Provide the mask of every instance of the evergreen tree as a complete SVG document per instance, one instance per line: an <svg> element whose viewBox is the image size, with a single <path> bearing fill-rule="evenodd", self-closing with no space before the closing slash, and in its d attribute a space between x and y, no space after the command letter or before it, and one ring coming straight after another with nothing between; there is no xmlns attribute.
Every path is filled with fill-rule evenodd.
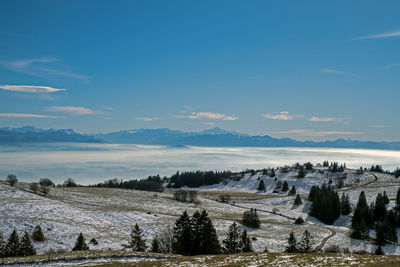
<svg viewBox="0 0 400 267"><path fill-rule="evenodd" d="M366 192L362 191L359 196L358 202L356 208L355 207L354 214L352 220L352 231L353 229L352 236L354 238L359 238L357 239L367 238L368 236L370 224L371 219L370 210L368 206L366 198L365 193Z"/></svg>
<svg viewBox="0 0 400 267"><path fill-rule="evenodd" d="M343 192L341 199L340 206L341 204L341 214L343 215L347 215L351 213L351 206L349 200L348 194L345 195Z"/></svg>
<svg viewBox="0 0 400 267"><path fill-rule="evenodd" d="M295 221L294 223L297 224L303 224L304 222L304 220L300 215Z"/></svg>
<svg viewBox="0 0 400 267"><path fill-rule="evenodd" d="M265 191L266 190L265 185L263 180L261 179L259 183L258 190L259 191Z"/></svg>
<svg viewBox="0 0 400 267"><path fill-rule="evenodd" d="M384 198L382 194L380 193L379 193L376 198L374 213L374 220L378 221L379 220L381 221L385 219L387 212Z"/></svg>
<svg viewBox="0 0 400 267"><path fill-rule="evenodd" d="M306 170L313 170L313 166L312 163L308 162L305 164Z"/></svg>
<svg viewBox="0 0 400 267"><path fill-rule="evenodd" d="M390 201L387 195L386 191L383 191L383 196L384 202L386 205L389 204Z"/></svg>
<svg viewBox="0 0 400 267"><path fill-rule="evenodd" d="M298 252L297 241L295 236L293 230L290 234L288 240L287 238L288 244L288 246L286 246L285 252L290 253L294 253Z"/></svg>
<svg viewBox="0 0 400 267"><path fill-rule="evenodd" d="M0 258L5 257L6 249L6 243L4 239L3 235L0 231Z"/></svg>
<svg viewBox="0 0 400 267"><path fill-rule="evenodd" d="M191 222L186 210L184 212L178 219L175 224L174 231L174 236L173 249L174 253L184 255L191 255L191 245L187 245L192 243L192 239Z"/></svg>
<svg viewBox="0 0 400 267"><path fill-rule="evenodd" d="M284 181L282 187L281 191L283 192L287 192L289 189L289 187L287 181Z"/></svg>
<svg viewBox="0 0 400 267"><path fill-rule="evenodd" d="M41 228L40 225L37 225L34 229L32 233L32 238L34 241L38 241L41 242L45 240L45 238Z"/></svg>
<svg viewBox="0 0 400 267"><path fill-rule="evenodd" d="M270 175L270 177L275 177L276 175L274 169L272 169Z"/></svg>
<svg viewBox="0 0 400 267"><path fill-rule="evenodd" d="M204 237L203 241L201 243L202 249L202 253L207 254L217 254L221 253L221 248L216 231L216 230L211 220L208 216L207 212L204 209L201 214L202 227L200 232L202 232Z"/></svg>
<svg viewBox="0 0 400 267"><path fill-rule="evenodd" d="M296 195L296 189L294 185L293 185L291 189L288 194L289 196L293 196Z"/></svg>
<svg viewBox="0 0 400 267"><path fill-rule="evenodd" d="M151 247L151 252L153 252L157 253L161 252L160 249L160 242L157 237L155 237L152 242Z"/></svg>
<svg viewBox="0 0 400 267"><path fill-rule="evenodd" d="M85 250L89 250L89 248L86 243L85 240L85 239L82 233L79 234L74 247L73 247L72 251L78 251Z"/></svg>
<svg viewBox="0 0 400 267"><path fill-rule="evenodd" d="M375 251L375 255L385 255L381 246L380 244Z"/></svg>
<svg viewBox="0 0 400 267"><path fill-rule="evenodd" d="M319 191L313 198L310 213L310 215L315 217L327 224L332 224L340 215L340 200L338 194L331 187L327 187L324 183Z"/></svg>
<svg viewBox="0 0 400 267"><path fill-rule="evenodd" d="M299 194L297 194L296 197L295 202L294 200L294 205L301 205L302 203L302 202L301 198Z"/></svg>
<svg viewBox="0 0 400 267"><path fill-rule="evenodd" d="M27 231L26 230L21 240L19 250L19 255L24 256L36 255L36 251L32 245L30 237Z"/></svg>
<svg viewBox="0 0 400 267"><path fill-rule="evenodd" d="M399 212L400 210L400 187L399 187L397 192L396 199L396 208Z"/></svg>
<svg viewBox="0 0 400 267"><path fill-rule="evenodd" d="M241 252L241 245L240 234L236 222L234 222L229 228L227 238L222 241L223 245L223 250L225 254L232 254Z"/></svg>
<svg viewBox="0 0 400 267"><path fill-rule="evenodd" d="M300 178L304 178L306 174L304 170L304 168L305 167L301 166L298 172L298 173L297 177Z"/></svg>
<svg viewBox="0 0 400 267"><path fill-rule="evenodd" d="M244 230L241 235L241 251L244 252L253 252L252 243L249 236L248 237L247 230Z"/></svg>
<svg viewBox="0 0 400 267"><path fill-rule="evenodd" d="M311 252L313 243L311 234L310 234L308 230L305 230L303 233L303 234L302 238L300 242L299 251L303 253L307 253Z"/></svg>
<svg viewBox="0 0 400 267"><path fill-rule="evenodd" d="M308 198L310 201L314 201L314 199L318 196L320 192L320 188L318 186L314 185L313 185L310 190L308 197Z"/></svg>
<svg viewBox="0 0 400 267"><path fill-rule="evenodd" d="M143 230L141 229L140 228L137 223L136 223L130 235L131 239L127 247L132 249L134 251L145 251L147 247L146 245L146 241L143 237Z"/></svg>
<svg viewBox="0 0 400 267"><path fill-rule="evenodd" d="M13 231L9 237L6 245L5 252L5 256L8 257L14 257L19 256L19 251L20 253L19 247L20 249L20 244L19 237L15 229Z"/></svg>
<svg viewBox="0 0 400 267"><path fill-rule="evenodd" d="M243 225L254 228L259 228L261 223L260 222L259 215L258 217L257 211L255 208L251 208L250 210L244 212L242 217L242 221Z"/></svg>

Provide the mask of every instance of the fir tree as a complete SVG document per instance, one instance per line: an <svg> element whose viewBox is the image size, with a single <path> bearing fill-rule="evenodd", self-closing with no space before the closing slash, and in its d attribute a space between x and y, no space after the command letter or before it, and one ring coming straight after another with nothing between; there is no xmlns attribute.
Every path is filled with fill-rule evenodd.
<svg viewBox="0 0 400 267"><path fill-rule="evenodd" d="M242 217L242 221L243 225L254 228L259 228L261 223L260 222L259 215L258 217L257 211L255 208L251 208L250 210L244 212Z"/></svg>
<svg viewBox="0 0 400 267"><path fill-rule="evenodd" d="M348 194L345 195L343 192L341 199L340 206L341 204L341 213L342 215L346 215L350 214L351 210L351 208L349 200Z"/></svg>
<svg viewBox="0 0 400 267"><path fill-rule="evenodd" d="M313 198L310 213L310 215L315 217L327 224L332 224L340 215L340 200L338 194L331 187L327 187L324 183L321 188L319 193L315 194Z"/></svg>
<svg viewBox="0 0 400 267"><path fill-rule="evenodd" d="M151 252L153 252L157 253L161 252L160 249L160 242L156 236L152 241L151 248Z"/></svg>
<svg viewBox="0 0 400 267"><path fill-rule="evenodd" d="M36 255L36 251L32 245L30 237L27 231L26 230L21 240L19 250L19 255L24 256Z"/></svg>
<svg viewBox="0 0 400 267"><path fill-rule="evenodd" d="M146 245L146 241L143 237L143 230L141 229L140 228L137 223L136 223L130 235L131 239L127 247L132 249L134 251L145 251L147 247Z"/></svg>
<svg viewBox="0 0 400 267"><path fill-rule="evenodd" d="M274 169L272 169L270 175L270 177L275 177L276 175Z"/></svg>
<svg viewBox="0 0 400 267"><path fill-rule="evenodd" d="M352 218L352 237L360 239L369 237L368 236L369 230L369 228L371 224L371 220L370 209L369 209L364 191L362 191L359 196L358 202L356 207L354 211L354 214Z"/></svg>
<svg viewBox="0 0 400 267"><path fill-rule="evenodd" d="M293 196L296 195L296 189L294 185L293 185L291 189L288 194L289 196Z"/></svg>
<svg viewBox="0 0 400 267"><path fill-rule="evenodd" d="M384 198L382 194L380 193L379 193L376 198L374 213L374 220L379 220L381 221L385 219L387 212Z"/></svg>
<svg viewBox="0 0 400 267"><path fill-rule="evenodd" d="M284 181L282 187L281 191L283 192L287 192L289 189L289 187L287 181Z"/></svg>
<svg viewBox="0 0 400 267"><path fill-rule="evenodd" d="M387 195L386 191L383 191L383 196L384 202L386 205L389 204L390 201Z"/></svg>
<svg viewBox="0 0 400 267"><path fill-rule="evenodd" d="M37 225L34 229L32 233L32 238L34 241L38 241L41 242L45 240L45 238L41 228L40 225Z"/></svg>
<svg viewBox="0 0 400 267"><path fill-rule="evenodd" d="M303 224L304 222L304 220L300 215L295 221L294 223L297 224Z"/></svg>
<svg viewBox="0 0 400 267"><path fill-rule="evenodd" d="M229 228L227 237L223 241L223 250L225 254L232 254L241 252L241 245L240 234L236 222L234 222Z"/></svg>
<svg viewBox="0 0 400 267"><path fill-rule="evenodd" d="M85 250L89 250L89 248L86 243L85 240L85 239L82 233L79 234L74 247L73 247L72 251L78 251Z"/></svg>
<svg viewBox="0 0 400 267"><path fill-rule="evenodd" d="M302 203L302 202L301 198L299 194L297 194L296 197L295 202L294 200L294 205L301 205Z"/></svg>
<svg viewBox="0 0 400 267"><path fill-rule="evenodd" d="M265 185L263 180L261 179L259 183L258 190L259 191L265 191L266 190Z"/></svg>
<svg viewBox="0 0 400 267"><path fill-rule="evenodd" d="M221 253L221 248L216 231L216 230L211 220L208 216L207 212L204 209L201 214L201 219L202 225L201 230L203 238L204 237L201 243L202 247L202 252L205 254L217 254Z"/></svg>
<svg viewBox="0 0 400 267"><path fill-rule="evenodd" d="M298 173L297 177L300 178L304 178L306 174L304 170L304 168L305 167L301 166L298 172Z"/></svg>
<svg viewBox="0 0 400 267"><path fill-rule="evenodd" d="M19 237L15 229L13 231L9 237L6 245L5 252L5 256L8 257L14 257L19 256L19 251L20 253L19 247L20 249L20 244Z"/></svg>
<svg viewBox="0 0 400 267"><path fill-rule="evenodd" d="M399 187L397 192L396 199L396 208L399 212L400 210L400 187Z"/></svg>
<svg viewBox="0 0 400 267"><path fill-rule="evenodd" d="M313 243L312 241L312 237L308 230L305 230L303 233L302 240L301 238L300 244L299 251L303 253L307 253L311 252Z"/></svg>
<svg viewBox="0 0 400 267"><path fill-rule="evenodd" d="M385 255L381 246L380 244L375 251L375 255Z"/></svg>
<svg viewBox="0 0 400 267"><path fill-rule="evenodd" d="M252 252L253 250L252 246L252 242L251 242L250 238L247 233L247 230L244 230L241 235L241 251L244 252Z"/></svg>
<svg viewBox="0 0 400 267"><path fill-rule="evenodd" d="M298 252L297 241L295 236L293 230L290 234L288 240L287 238L288 244L288 246L286 246L285 252L290 253L294 253Z"/></svg>
<svg viewBox="0 0 400 267"><path fill-rule="evenodd" d="M184 212L178 219L175 224L174 229L174 236L173 249L174 253L184 255L191 255L191 245L188 246L188 244L192 244L192 240L191 223L190 219L187 213L187 211L184 211Z"/></svg>

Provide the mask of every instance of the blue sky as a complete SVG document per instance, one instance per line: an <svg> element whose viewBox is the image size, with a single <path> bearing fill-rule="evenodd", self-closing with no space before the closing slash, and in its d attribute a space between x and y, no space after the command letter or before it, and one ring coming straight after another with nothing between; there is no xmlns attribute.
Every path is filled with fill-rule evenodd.
<svg viewBox="0 0 400 267"><path fill-rule="evenodd" d="M400 88L400 1L62 1L13 1L0 1L0 126L17 126L31 125L43 128L73 128L84 133L104 132L138 128L166 128L193 131L216 127L252 134L268 134L275 137L290 137L301 140L320 140L342 138L365 140L399 140Z"/></svg>

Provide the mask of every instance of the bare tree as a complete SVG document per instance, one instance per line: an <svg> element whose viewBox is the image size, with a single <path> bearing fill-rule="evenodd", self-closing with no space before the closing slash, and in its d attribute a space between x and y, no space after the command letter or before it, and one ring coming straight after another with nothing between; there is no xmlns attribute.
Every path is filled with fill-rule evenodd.
<svg viewBox="0 0 400 267"><path fill-rule="evenodd" d="M167 226L163 231L161 231L157 237L160 243L160 252L165 253L171 253L173 252L173 248L172 246L174 239L174 230L171 226Z"/></svg>
<svg viewBox="0 0 400 267"><path fill-rule="evenodd" d="M188 191L189 193L189 201L192 203L196 202L197 198L198 192L194 190L190 191Z"/></svg>

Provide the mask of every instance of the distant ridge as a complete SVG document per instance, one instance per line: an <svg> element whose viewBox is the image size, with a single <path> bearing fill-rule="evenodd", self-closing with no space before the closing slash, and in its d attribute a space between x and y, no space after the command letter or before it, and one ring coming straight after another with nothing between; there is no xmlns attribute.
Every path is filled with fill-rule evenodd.
<svg viewBox="0 0 400 267"><path fill-rule="evenodd" d="M167 128L153 129L137 129L120 131L103 134L97 134L85 135L77 133L71 129L62 129L58 130L52 129L44 130L29 126L18 128L0 128L0 143L31 142L69 142L106 143L135 144L177 146L210 146L233 147L312 147L335 148L356 148L373 149L400 150L400 142L357 141L353 140L338 139L333 141L324 141L320 142L308 141L299 141L289 138L274 138L267 135L261 136L254 136L228 131L218 128L207 129L200 132L184 132Z"/></svg>

